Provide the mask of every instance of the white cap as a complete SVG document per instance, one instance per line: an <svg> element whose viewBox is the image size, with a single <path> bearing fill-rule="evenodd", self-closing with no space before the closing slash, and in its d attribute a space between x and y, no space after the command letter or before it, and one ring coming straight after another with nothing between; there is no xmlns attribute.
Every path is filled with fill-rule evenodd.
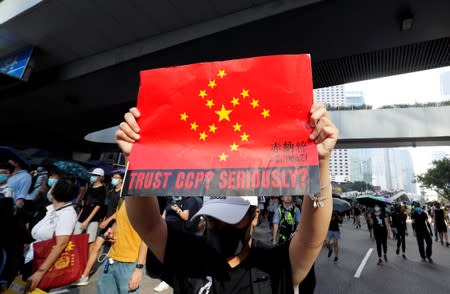
<svg viewBox="0 0 450 294"><path fill-rule="evenodd" d="M95 168L94 170L89 173L91 174L96 175L98 176L102 176L103 178L104 174L104 170L101 168Z"/></svg>
<svg viewBox="0 0 450 294"><path fill-rule="evenodd" d="M203 207L192 217L194 218L201 215L205 215L213 217L219 220L229 224L235 224L242 220L248 210L250 206L258 206L258 200L257 196L222 196L220 197L204 197Z"/></svg>

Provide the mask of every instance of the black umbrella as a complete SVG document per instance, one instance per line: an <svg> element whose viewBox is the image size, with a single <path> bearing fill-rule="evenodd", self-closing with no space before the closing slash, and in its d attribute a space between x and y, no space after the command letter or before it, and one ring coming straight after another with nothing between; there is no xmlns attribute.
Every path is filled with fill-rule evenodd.
<svg viewBox="0 0 450 294"><path fill-rule="evenodd" d="M346 211L351 210L351 206L347 201L337 198L333 198L333 211L335 211L341 213L345 212Z"/></svg>

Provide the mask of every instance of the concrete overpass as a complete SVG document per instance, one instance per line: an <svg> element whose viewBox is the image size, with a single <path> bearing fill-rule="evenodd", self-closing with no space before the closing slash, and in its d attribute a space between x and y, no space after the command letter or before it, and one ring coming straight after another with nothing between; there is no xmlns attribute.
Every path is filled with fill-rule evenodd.
<svg viewBox="0 0 450 294"><path fill-rule="evenodd" d="M340 131L340 138L338 142L337 148L377 148L400 147L435 146L450 146L450 106L444 106L440 107L404 108L367 110L335 111L330 112L331 119L335 122ZM112 127L107 129L88 134L85 139L92 142L101 143L114 143L114 133L118 127Z"/></svg>
<svg viewBox="0 0 450 294"><path fill-rule="evenodd" d="M316 88L450 65L450 0L339 0L187 0L179 1L157 0L96 0L2 0L0 4L0 60L26 47L34 47L29 76L23 81L0 74L0 123L3 127L0 145L12 145L23 149L31 146L44 148L58 153L65 150L93 152L99 144L86 144L83 138L87 133L118 124L124 112L135 103L139 84L139 70L198 62L287 53L310 53L312 57L313 79Z"/></svg>

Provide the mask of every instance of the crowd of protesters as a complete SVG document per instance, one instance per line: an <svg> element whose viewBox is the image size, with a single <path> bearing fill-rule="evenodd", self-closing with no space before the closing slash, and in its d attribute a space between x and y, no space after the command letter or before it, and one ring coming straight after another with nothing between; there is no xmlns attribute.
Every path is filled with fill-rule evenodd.
<svg viewBox="0 0 450 294"><path fill-rule="evenodd" d="M28 291L36 288L45 274L55 263L67 246L72 234L87 233L89 237L89 246L88 261L80 280L72 284L78 286L87 285L94 265L102 254L104 244L109 246L107 264L115 262L116 266L111 267L111 271L117 267L122 280L116 283L119 287L131 291L136 290L142 277L142 266L145 262L146 248L137 234L130 225L124 209L120 209L120 194L125 168L113 168L109 175L101 168L91 169L89 180L81 178L52 164L46 165L31 166L20 157L11 154L10 159L0 162L0 233L6 238L0 238L0 293L6 290L16 276L20 275L27 283ZM33 268L34 243L51 239L55 237L55 244L46 259L38 269ZM127 268L123 269L119 264L131 262L133 266L139 261L141 266L137 266L138 272L134 273Z"/></svg>

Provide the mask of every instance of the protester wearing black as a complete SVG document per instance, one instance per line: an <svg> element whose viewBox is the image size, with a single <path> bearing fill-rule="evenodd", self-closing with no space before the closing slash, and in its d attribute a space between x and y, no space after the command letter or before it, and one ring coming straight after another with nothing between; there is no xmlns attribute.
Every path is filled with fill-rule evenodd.
<svg viewBox="0 0 450 294"><path fill-rule="evenodd" d="M437 233L438 233L441 244L444 245L444 240L446 246L449 247L449 245L447 233L447 224L445 218L444 212L440 205L440 203L436 203L434 213L434 221L436 228ZM438 237L437 235L436 238Z"/></svg>
<svg viewBox="0 0 450 294"><path fill-rule="evenodd" d="M423 211L421 207L417 207L411 217L412 219L412 224L413 230L417 240L420 255L423 262L427 257L430 263L433 262L431 257L432 255L432 238L433 234L432 233L431 226L428 221L428 217L427 213ZM424 240L426 243L426 248L424 251Z"/></svg>
<svg viewBox="0 0 450 294"><path fill-rule="evenodd" d="M170 222L181 229L193 233L198 233L198 219L190 221L190 218L198 212L202 205L202 200L198 197L184 197L178 196L176 197L172 197L170 201L166 205L163 215L167 222Z"/></svg>
<svg viewBox="0 0 450 294"><path fill-rule="evenodd" d="M400 247L401 245L402 253L402 257L406 259L405 251L406 249L405 239L407 228L406 222L407 218L406 214L402 213L400 205L396 205L393 211L391 216L392 220L392 225L396 230L396 234L397 244L396 253L398 256L400 251Z"/></svg>
<svg viewBox="0 0 450 294"><path fill-rule="evenodd" d="M385 262L389 261L387 260L387 239L391 234L390 225L385 213L378 204L374 208L374 211L371 216L371 222L373 226L375 240L376 240L378 259L377 265L382 265L382 258L381 260L382 252L383 248Z"/></svg>

